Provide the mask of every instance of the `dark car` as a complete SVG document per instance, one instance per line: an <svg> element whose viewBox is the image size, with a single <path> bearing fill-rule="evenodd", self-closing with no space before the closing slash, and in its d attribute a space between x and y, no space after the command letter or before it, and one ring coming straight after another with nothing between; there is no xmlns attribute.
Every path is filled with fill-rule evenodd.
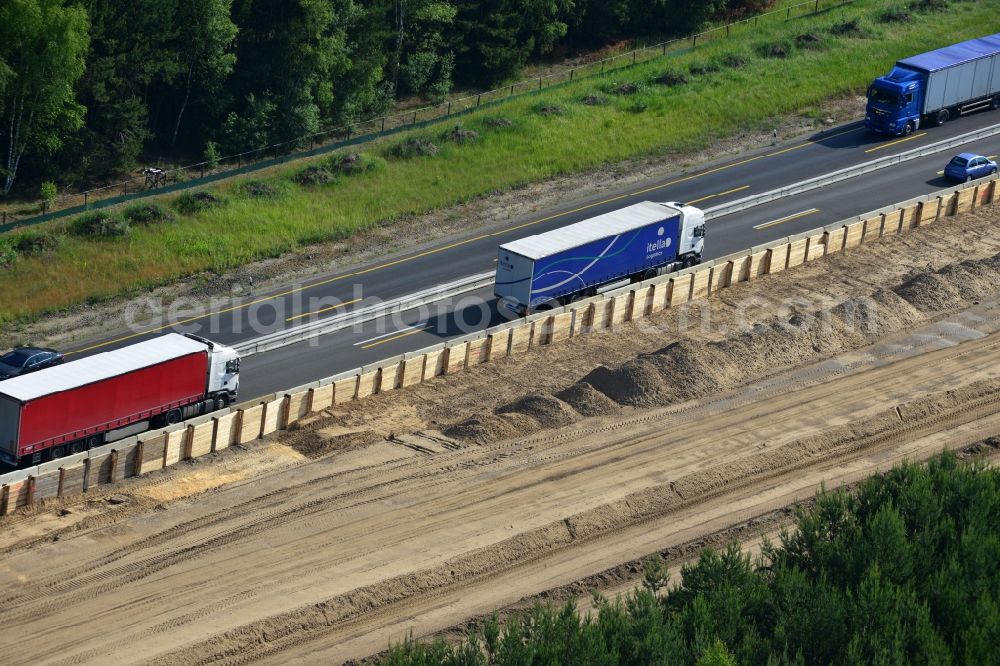
<svg viewBox="0 0 1000 666"><path fill-rule="evenodd" d="M969 181L996 173L998 168L997 163L984 156L971 153L962 153L957 155L949 162L944 171L945 175L949 178L956 181Z"/></svg>
<svg viewBox="0 0 1000 666"><path fill-rule="evenodd" d="M64 355L56 350L46 348L22 347L13 350L0 357L0 380L7 379L60 364L64 361Z"/></svg>

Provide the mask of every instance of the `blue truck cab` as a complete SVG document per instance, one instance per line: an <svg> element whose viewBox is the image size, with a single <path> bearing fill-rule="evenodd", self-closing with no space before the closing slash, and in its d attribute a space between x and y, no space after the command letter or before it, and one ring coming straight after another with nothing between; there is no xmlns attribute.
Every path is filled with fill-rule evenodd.
<svg viewBox="0 0 1000 666"><path fill-rule="evenodd" d="M1000 33L963 42L898 61L889 73L874 80L868 88L865 121L866 127L878 133L893 135L907 135L927 123L939 125L959 115L981 109L1000 107Z"/></svg>

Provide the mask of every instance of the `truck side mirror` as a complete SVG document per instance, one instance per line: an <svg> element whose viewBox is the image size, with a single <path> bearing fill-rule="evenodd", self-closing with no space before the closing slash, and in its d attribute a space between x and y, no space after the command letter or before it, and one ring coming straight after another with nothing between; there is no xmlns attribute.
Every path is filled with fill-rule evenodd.
<svg viewBox="0 0 1000 666"><path fill-rule="evenodd" d="M235 359L226 362L225 369L226 373L230 373L234 374L239 372L239 366L240 364L239 359Z"/></svg>

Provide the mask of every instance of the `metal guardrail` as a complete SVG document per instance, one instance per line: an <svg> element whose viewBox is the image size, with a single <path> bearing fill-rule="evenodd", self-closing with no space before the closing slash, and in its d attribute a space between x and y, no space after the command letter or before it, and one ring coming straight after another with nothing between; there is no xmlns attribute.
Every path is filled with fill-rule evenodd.
<svg viewBox="0 0 1000 666"><path fill-rule="evenodd" d="M493 285L495 272L489 272L468 277L449 283L433 287L377 305L356 309L346 313L302 324L286 329L274 332L234 346L241 356L246 356L283 347L317 337L388 315L408 310L464 293Z"/></svg>
<svg viewBox="0 0 1000 666"><path fill-rule="evenodd" d="M710 219L720 217L786 197L795 195L889 167L902 162L929 155L976 140L1000 134L1000 125L992 126L940 141L894 155L876 159L866 163L849 167L756 195L752 195L735 201L705 209L706 218Z"/></svg>

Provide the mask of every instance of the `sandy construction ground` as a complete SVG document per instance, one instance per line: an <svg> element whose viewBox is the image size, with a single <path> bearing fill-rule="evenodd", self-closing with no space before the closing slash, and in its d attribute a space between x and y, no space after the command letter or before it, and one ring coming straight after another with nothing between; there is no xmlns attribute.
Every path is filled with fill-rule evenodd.
<svg viewBox="0 0 1000 666"><path fill-rule="evenodd" d="M109 664L336 663L373 655L411 631L418 636L447 632L497 608L518 608L537 600L586 599L590 587L614 596L641 579L641 558L661 553L674 568L704 547L736 539L751 546L790 521L790 506L813 496L822 482L831 487L854 482L901 460L926 458L946 447L995 453L987 438L1000 433L1000 231L990 214L977 212L729 290L715 299L632 324L319 415L281 437L138 479L84 502L59 502L0 521L0 653L5 663Z"/></svg>

